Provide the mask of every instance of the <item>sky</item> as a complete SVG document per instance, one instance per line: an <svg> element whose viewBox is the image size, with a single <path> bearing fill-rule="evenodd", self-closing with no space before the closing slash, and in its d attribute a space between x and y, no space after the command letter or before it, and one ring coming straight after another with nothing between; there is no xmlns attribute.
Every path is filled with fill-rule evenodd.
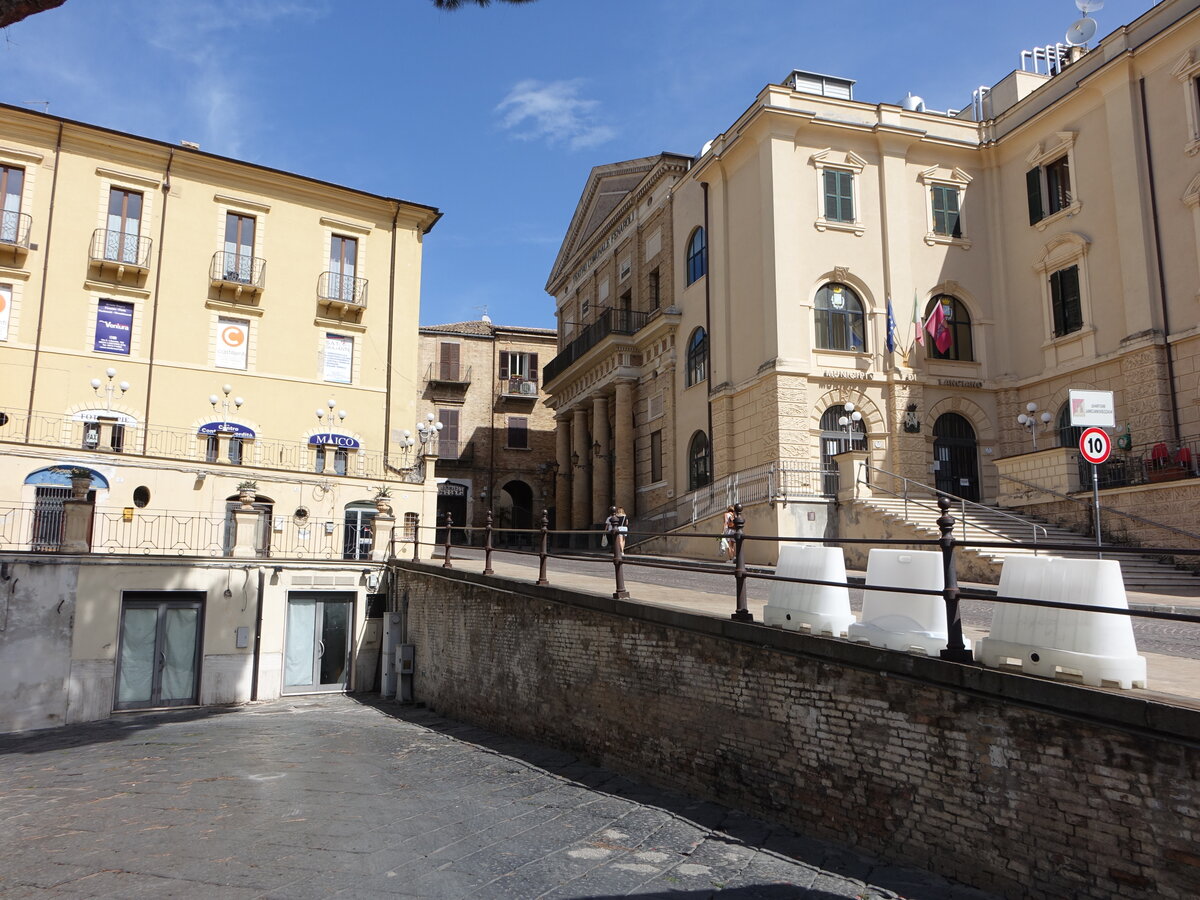
<svg viewBox="0 0 1200 900"><path fill-rule="evenodd" d="M993 84L1019 65L1019 51L1061 40L1068 26L1081 15L1073 0L929 0L923 3L865 0L852 4L789 0L558 0L443 11L428 0L67 0L65 5L0 31L0 102L47 104L49 113L164 141L195 140L204 150L438 208L445 214L424 243L421 324L476 320L486 311L497 324L554 327L554 302L543 287L591 167L666 151L693 155L748 107L760 90L798 68L857 80L855 100L896 103L909 91L924 98L929 109L962 108L977 86ZM1109 0L1093 14L1102 37L1153 6L1151 0Z"/></svg>

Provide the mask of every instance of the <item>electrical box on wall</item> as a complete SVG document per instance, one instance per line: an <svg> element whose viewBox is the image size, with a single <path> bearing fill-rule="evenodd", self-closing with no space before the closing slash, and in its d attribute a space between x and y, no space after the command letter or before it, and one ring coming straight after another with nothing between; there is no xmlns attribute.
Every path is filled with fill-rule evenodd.
<svg viewBox="0 0 1200 900"><path fill-rule="evenodd" d="M249 632L250 630L248 626L238 626L235 632L235 642L236 648L243 649L249 647Z"/></svg>

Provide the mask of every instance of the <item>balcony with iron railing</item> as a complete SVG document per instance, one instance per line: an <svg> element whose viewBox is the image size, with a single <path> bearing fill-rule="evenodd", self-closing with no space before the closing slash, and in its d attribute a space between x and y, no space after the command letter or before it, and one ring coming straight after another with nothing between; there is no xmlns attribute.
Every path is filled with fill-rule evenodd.
<svg viewBox="0 0 1200 900"><path fill-rule="evenodd" d="M536 401L539 395L539 391L537 379L531 377L513 376L501 382L500 395L503 400L513 400Z"/></svg>
<svg viewBox="0 0 1200 900"><path fill-rule="evenodd" d="M474 444L470 441L458 441L442 438L437 441L437 454L440 463L447 465L472 465L474 461Z"/></svg>
<svg viewBox="0 0 1200 900"><path fill-rule="evenodd" d="M102 268L115 267L120 272L128 269L142 274L149 270L152 242L151 238L136 234L103 228L99 228L94 231L90 247L89 259L92 264Z"/></svg>
<svg viewBox="0 0 1200 900"><path fill-rule="evenodd" d="M464 367L459 364L439 361L430 363L426 373L425 379L427 383L446 386L469 386L472 380L472 367Z"/></svg>
<svg viewBox="0 0 1200 900"><path fill-rule="evenodd" d="M210 281L213 286L234 288L239 294L245 291L260 293L265 285L265 260L245 254L218 250L213 256L210 267Z"/></svg>
<svg viewBox="0 0 1200 900"><path fill-rule="evenodd" d="M17 252L22 252L30 249L30 240L32 217L28 214L6 210L0 212L0 246L7 247Z"/></svg>
<svg viewBox="0 0 1200 900"><path fill-rule="evenodd" d="M227 437L220 440L216 448L209 442L212 436L188 429L163 426L120 425L120 439L96 441L85 423L68 416L36 412L31 416L22 411L4 412L0 427L0 444L28 444L108 457L103 463L112 465L114 455L187 462L232 475L249 468L344 477L423 483L424 476L419 454L402 451L388 460L381 451L349 449L342 461L329 452L322 461L315 445L299 441L277 440L257 437L233 440Z"/></svg>
<svg viewBox="0 0 1200 900"><path fill-rule="evenodd" d="M623 309L605 308L596 320L587 326L549 363L543 369L543 384L549 384L575 362L596 346L609 335L633 335L643 328L649 320L650 313Z"/></svg>
<svg viewBox="0 0 1200 900"><path fill-rule="evenodd" d="M326 271L319 276L317 290L317 300L321 306L337 310L343 313L360 311L366 308L368 280L332 271Z"/></svg>

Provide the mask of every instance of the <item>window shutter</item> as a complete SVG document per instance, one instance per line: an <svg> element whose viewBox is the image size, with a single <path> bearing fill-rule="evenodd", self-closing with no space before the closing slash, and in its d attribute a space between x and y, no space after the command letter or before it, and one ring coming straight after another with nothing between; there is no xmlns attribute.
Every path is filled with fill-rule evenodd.
<svg viewBox="0 0 1200 900"><path fill-rule="evenodd" d="M1040 166L1026 172L1026 180L1029 216L1029 223L1033 225L1042 220L1045 216L1042 204L1041 187L1041 171Z"/></svg>
<svg viewBox="0 0 1200 900"><path fill-rule="evenodd" d="M438 421L442 421L443 427L438 440L447 442L441 446L447 446L457 449L459 437L459 423L460 411L456 409L438 409Z"/></svg>
<svg viewBox="0 0 1200 900"><path fill-rule="evenodd" d="M959 192L957 189L947 188L944 190L946 211L949 228L949 234L953 237L958 238L962 237L960 212L959 207Z"/></svg>
<svg viewBox="0 0 1200 900"><path fill-rule="evenodd" d="M1082 329L1081 299L1080 295L1078 267L1073 266L1060 272L1060 282L1062 293L1062 302L1064 317L1064 333L1070 333Z"/></svg>
<svg viewBox="0 0 1200 900"><path fill-rule="evenodd" d="M836 173L827 169L824 174L825 198L825 218L829 220L836 220L839 218L838 211L838 201L836 187Z"/></svg>
<svg viewBox="0 0 1200 900"><path fill-rule="evenodd" d="M536 353L529 354L529 368L528 377L535 382L539 382L538 354Z"/></svg>
<svg viewBox="0 0 1200 900"><path fill-rule="evenodd" d="M440 346L441 351L440 370L441 379L445 381L457 381L459 377L460 348L458 343L450 342L443 342Z"/></svg>
<svg viewBox="0 0 1200 900"><path fill-rule="evenodd" d="M528 437L527 418L523 417L510 417L508 420L508 427L507 446L510 448L518 448L523 449L528 447Z"/></svg>
<svg viewBox="0 0 1200 900"><path fill-rule="evenodd" d="M499 355L499 379L502 381L507 381L509 377L510 367L508 351L501 351Z"/></svg>

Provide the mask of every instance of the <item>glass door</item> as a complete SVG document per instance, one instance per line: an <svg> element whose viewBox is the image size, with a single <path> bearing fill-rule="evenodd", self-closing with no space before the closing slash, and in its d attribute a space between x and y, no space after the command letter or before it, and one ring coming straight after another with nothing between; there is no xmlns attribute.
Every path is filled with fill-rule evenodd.
<svg viewBox="0 0 1200 900"><path fill-rule="evenodd" d="M167 595L129 594L123 599L117 664L115 710L194 705L198 702L202 594L191 592Z"/></svg>
<svg viewBox="0 0 1200 900"><path fill-rule="evenodd" d="M139 264L139 240L143 197L141 193L112 188L109 196L105 258L122 263Z"/></svg>
<svg viewBox="0 0 1200 900"><path fill-rule="evenodd" d="M283 693L301 693L325 691L343 691L349 689L350 638L353 615L353 594L306 594L290 593L288 598Z"/></svg>
<svg viewBox="0 0 1200 900"><path fill-rule="evenodd" d="M331 238L330 261L330 269L333 275L330 285L332 298L348 302L355 302L354 284L356 271L357 253L357 239L333 234Z"/></svg>
<svg viewBox="0 0 1200 900"><path fill-rule="evenodd" d="M227 281L248 284L252 283L255 222L253 217L227 212L224 248L225 258L225 269L224 276Z"/></svg>

